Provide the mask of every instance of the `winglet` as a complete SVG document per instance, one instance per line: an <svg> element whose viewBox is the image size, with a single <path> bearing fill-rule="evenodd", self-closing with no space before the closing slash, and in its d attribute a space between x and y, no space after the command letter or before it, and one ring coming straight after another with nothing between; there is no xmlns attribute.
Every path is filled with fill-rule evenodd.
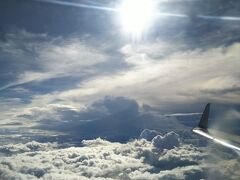
<svg viewBox="0 0 240 180"><path fill-rule="evenodd" d="M210 108L210 103L208 103L205 108L204 110L200 121L198 127L203 129L207 129L208 127L208 120Z"/></svg>

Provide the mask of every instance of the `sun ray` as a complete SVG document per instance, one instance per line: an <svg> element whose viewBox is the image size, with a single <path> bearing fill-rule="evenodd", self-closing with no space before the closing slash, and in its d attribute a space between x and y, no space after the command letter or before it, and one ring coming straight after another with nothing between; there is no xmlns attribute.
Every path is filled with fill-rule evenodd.
<svg viewBox="0 0 240 180"><path fill-rule="evenodd" d="M150 0L124 0L120 6L119 11L120 20L122 24L123 28L123 30L127 33L131 34L132 36L137 37L141 36L143 32L147 30L150 27L156 16L156 1Z"/></svg>

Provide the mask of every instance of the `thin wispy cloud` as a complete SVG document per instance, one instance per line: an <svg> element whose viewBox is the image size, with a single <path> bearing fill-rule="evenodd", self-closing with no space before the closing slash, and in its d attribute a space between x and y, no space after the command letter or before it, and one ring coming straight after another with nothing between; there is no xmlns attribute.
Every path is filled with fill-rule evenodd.
<svg viewBox="0 0 240 180"><path fill-rule="evenodd" d="M83 41L77 38L71 38L66 40L62 38L52 38L47 36L43 37L37 34L32 34L25 31L19 31L14 35L10 36L8 40L12 43L1 42L2 50L6 55L8 57L19 62L23 66L18 73L15 74L15 81L7 84L1 87L0 86L0 90L4 90L8 88L27 83L32 82L39 82L50 79L69 76L80 76L85 74L94 72L94 68L90 69L87 68L97 64L105 62L108 58L105 53L92 47L88 47ZM26 69L23 64L32 60L29 56L33 56L35 60L31 62L32 70L28 68ZM13 52L18 52L19 50L19 54L15 56ZM25 52L24 46L30 50ZM39 38L43 38L43 40L39 40ZM35 71L32 69L36 69Z"/></svg>

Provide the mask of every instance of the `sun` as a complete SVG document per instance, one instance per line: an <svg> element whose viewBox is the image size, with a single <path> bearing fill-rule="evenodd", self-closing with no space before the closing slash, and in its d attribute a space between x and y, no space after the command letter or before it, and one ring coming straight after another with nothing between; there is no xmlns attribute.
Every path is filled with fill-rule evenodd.
<svg viewBox="0 0 240 180"><path fill-rule="evenodd" d="M123 0L120 6L119 10L120 16L120 20L122 24L123 29L125 32L137 37L141 36L143 32L147 30L152 24L156 16L156 0Z"/></svg>

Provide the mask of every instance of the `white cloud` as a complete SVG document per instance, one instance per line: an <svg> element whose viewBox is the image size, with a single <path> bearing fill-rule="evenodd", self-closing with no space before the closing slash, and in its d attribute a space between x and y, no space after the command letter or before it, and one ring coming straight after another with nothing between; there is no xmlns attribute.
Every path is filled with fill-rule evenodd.
<svg viewBox="0 0 240 180"><path fill-rule="evenodd" d="M34 152L38 151L51 150L58 147L59 146L55 143L41 143L34 141L23 144L12 144L2 145L0 148L0 153L9 154L15 154L27 152Z"/></svg>
<svg viewBox="0 0 240 180"><path fill-rule="evenodd" d="M11 144L1 147L0 174L0 179L36 179L38 178L45 179L132 179L202 179L207 178L216 179L237 179L240 175L238 170L240 166L240 160L238 155L223 151L212 147L212 152L205 148L198 148L194 146L180 143L170 146L166 149L166 144L171 143L178 135L172 132L163 136L160 141L165 143L155 143L158 135L151 141L147 141L143 139L134 140L124 144L115 142L110 142L99 138L91 140L86 140L82 141L82 147L76 147L62 148L56 144L46 143L31 142L24 144ZM2 156L7 154L9 156Z"/></svg>
<svg viewBox="0 0 240 180"><path fill-rule="evenodd" d="M59 119L58 115L60 115L59 111L65 111L63 110L78 112L78 109L69 105L57 104L48 104L44 107L33 107L25 108L22 112L16 113L15 114L16 117L24 116L28 116L35 120L35 121L39 120L53 118L51 119L57 120Z"/></svg>
<svg viewBox="0 0 240 180"><path fill-rule="evenodd" d="M18 151L19 154L1 158L0 163L0 175L1 179L7 179L11 177L14 179L33 179L40 177L43 179L85 179L137 179L150 179L183 178L189 178L203 175L203 169L199 165L204 155L196 148L190 145L182 145L178 147L173 147L169 150L165 149L163 152L158 149L161 147L156 147L149 141L141 139L124 144L109 142L100 138L93 140L83 140L83 147L73 147L62 149L54 149L48 148L48 145L42 144L37 146L45 147L40 150L37 148L35 152L22 151ZM15 149L19 149L19 145L12 145ZM169 165L169 167L162 166L162 162ZM29 147L25 144L22 144L22 146Z"/></svg>
<svg viewBox="0 0 240 180"><path fill-rule="evenodd" d="M172 149L174 147L178 147L180 143L179 136L179 135L173 132L169 132L171 133L168 133L163 136L159 135L155 136L152 140L154 146L158 148L165 149Z"/></svg>
<svg viewBox="0 0 240 180"><path fill-rule="evenodd" d="M91 74L91 73L95 72L95 68L88 69L88 68L97 64L105 62L109 58L107 54L100 50L86 43L84 39L76 38L71 38L65 39L61 37L55 38L49 36L45 34L34 34L27 32L23 30L19 30L14 33L10 33L6 35L7 42L0 42L1 52L7 57L7 59L13 63L18 63L20 72L16 75L16 80L0 88L0 91L10 87L34 81L38 81L36 82L47 80L52 78L56 78L68 76L80 76L87 73Z"/></svg>
<svg viewBox="0 0 240 180"><path fill-rule="evenodd" d="M237 91L231 91L232 88L239 89L239 69L240 65L239 61L238 52L240 49L240 44L237 43L228 47L212 48L204 51L199 49L190 51L190 50L182 52L183 51L176 52L171 55L161 58L150 57L152 52L147 49L134 50L134 48L129 50L129 45L121 52L126 54L126 62L133 65L131 68L117 73L110 76L100 75L82 82L77 88L62 92L63 93L55 93L44 96L36 97L36 100L41 99L57 98L76 104L80 101L83 102L91 102L97 98L102 97L106 95L119 96L123 95L135 99L140 102L152 105L158 105L174 103L176 104L200 102L208 100L208 101L224 103L239 103L239 96Z"/></svg>
<svg viewBox="0 0 240 180"><path fill-rule="evenodd" d="M140 104L144 103L152 106L156 106L160 109L169 110L173 103L176 107L180 104L202 103L207 101L223 103L239 103L239 66L240 68L238 53L240 49L239 42L227 47L210 48L207 50L196 49L182 51L187 48L179 43L173 46L166 43L162 43L156 40L156 43L137 45L139 46L127 45L120 49L121 57L131 66L123 70L120 70L110 75L100 73L86 79L82 79L77 85L68 90L60 91L56 90L52 92L40 95L38 94L33 96L30 104L13 105L14 108L12 108L3 113L4 119L9 119L9 115L4 114L20 114L28 109L37 108L42 109L46 108L46 104L53 104L68 105L76 109L81 110L86 104L90 104L98 99L106 96L122 96L134 99ZM69 76L67 75L80 76L85 72L91 74L97 64L108 60L113 54L109 53L105 53L97 48L91 47L80 40L73 38L67 41L61 38L50 41L40 41L38 46L32 42L34 35L32 35L27 38L32 43L28 43L28 49L34 48L37 53L37 60L40 64L42 71L38 72L26 70L19 75L17 81L12 84L8 84L7 87L20 83L45 80L54 77ZM42 34L41 38L46 37ZM20 49L14 46L15 49ZM171 51L168 50L171 46Z"/></svg>

